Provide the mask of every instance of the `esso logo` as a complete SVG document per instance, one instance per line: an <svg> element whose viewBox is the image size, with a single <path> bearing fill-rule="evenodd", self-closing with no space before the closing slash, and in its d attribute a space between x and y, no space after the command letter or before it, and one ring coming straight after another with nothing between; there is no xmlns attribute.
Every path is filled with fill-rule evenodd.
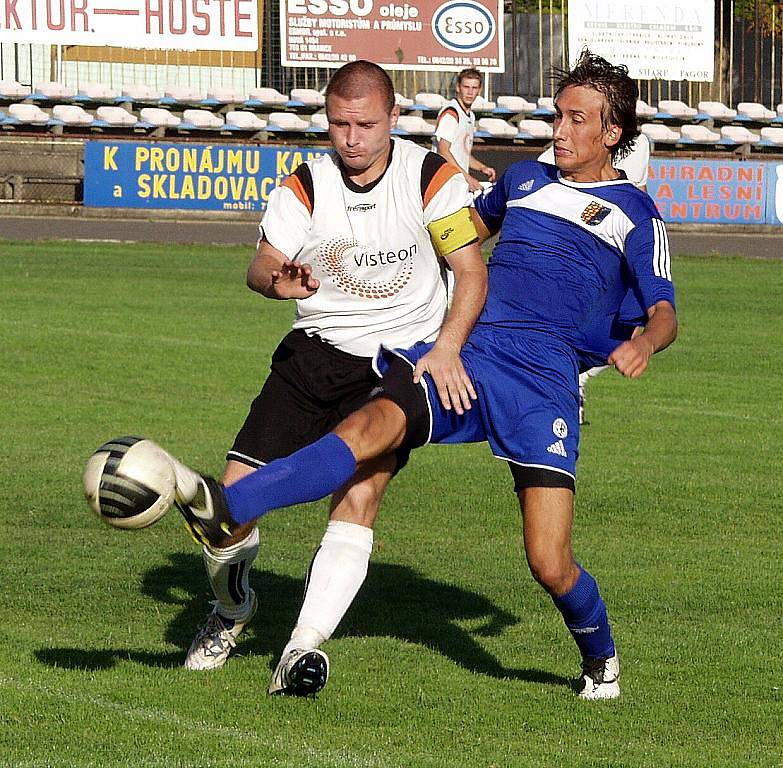
<svg viewBox="0 0 783 768"><path fill-rule="evenodd" d="M485 47L496 35L496 22L487 8L472 0L452 0L437 8L432 18L432 28L436 39L448 49L458 52L472 52Z"/></svg>

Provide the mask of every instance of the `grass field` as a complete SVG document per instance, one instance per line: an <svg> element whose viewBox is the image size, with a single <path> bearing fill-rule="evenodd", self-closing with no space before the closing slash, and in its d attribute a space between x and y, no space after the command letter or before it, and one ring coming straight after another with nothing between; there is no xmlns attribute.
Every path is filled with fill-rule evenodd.
<svg viewBox="0 0 783 768"><path fill-rule="evenodd" d="M330 683L315 701L266 697L269 674L298 610L303 575L324 528L324 503L275 512L261 524L262 548L252 580L261 608L229 666L216 673L195 674L181 668L184 653L208 608L209 590L199 555L174 513L141 533L112 531L90 514L81 496L81 467L96 445L118 434L148 434L203 471L219 473L225 452L266 372L270 351L289 325L292 306L259 299L243 287L249 249L80 244L0 244L0 474L0 642L0 766L122 767L341 766L404 767L623 766L783 766L783 579L781 523L783 261L675 259L681 338L635 383L608 372L590 385L589 425L583 433L575 537L576 554L597 577L608 605L623 660L623 699L590 705L577 700L569 684L579 668L576 651L558 615L524 566L516 505L505 468L483 445L422 448L390 489L377 530L369 580L336 636L325 646L333 662Z"/></svg>

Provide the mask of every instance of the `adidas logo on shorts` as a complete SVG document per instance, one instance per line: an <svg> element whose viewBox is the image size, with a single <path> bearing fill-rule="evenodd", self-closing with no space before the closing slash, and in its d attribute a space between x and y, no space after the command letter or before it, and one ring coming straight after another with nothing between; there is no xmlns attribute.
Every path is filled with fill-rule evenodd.
<svg viewBox="0 0 783 768"><path fill-rule="evenodd" d="M548 446L546 450L550 453L556 454L562 457L567 457L567 453L562 440L557 440L557 441Z"/></svg>

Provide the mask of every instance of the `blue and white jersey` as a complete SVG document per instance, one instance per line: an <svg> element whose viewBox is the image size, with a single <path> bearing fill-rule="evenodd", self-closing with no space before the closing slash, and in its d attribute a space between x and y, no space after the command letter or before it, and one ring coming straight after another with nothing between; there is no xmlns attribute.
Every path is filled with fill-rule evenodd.
<svg viewBox="0 0 783 768"><path fill-rule="evenodd" d="M492 189L475 201L476 210L489 229L501 233L489 263L489 287L486 305L476 326L533 330L551 334L575 348L584 364L600 364L621 341L629 337L634 326L645 323L647 309L662 299L674 303L669 248L665 226L649 196L624 179L602 182L580 183L564 180L556 167L535 161L521 161L511 166Z"/></svg>

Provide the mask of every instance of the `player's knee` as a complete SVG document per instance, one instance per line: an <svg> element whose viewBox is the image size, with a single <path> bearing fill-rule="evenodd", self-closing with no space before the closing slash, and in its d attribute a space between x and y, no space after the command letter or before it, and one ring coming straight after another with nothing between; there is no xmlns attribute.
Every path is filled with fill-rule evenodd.
<svg viewBox="0 0 783 768"><path fill-rule="evenodd" d="M367 527L372 527L377 514L380 498L374 487L366 483L361 483L350 488L342 495L336 498L330 513L330 519L357 524Z"/></svg>
<svg viewBox="0 0 783 768"><path fill-rule="evenodd" d="M559 596L567 593L572 587L575 580L575 566L572 559L545 553L539 553L528 556L528 564L533 577L544 589L548 593L553 596Z"/></svg>

